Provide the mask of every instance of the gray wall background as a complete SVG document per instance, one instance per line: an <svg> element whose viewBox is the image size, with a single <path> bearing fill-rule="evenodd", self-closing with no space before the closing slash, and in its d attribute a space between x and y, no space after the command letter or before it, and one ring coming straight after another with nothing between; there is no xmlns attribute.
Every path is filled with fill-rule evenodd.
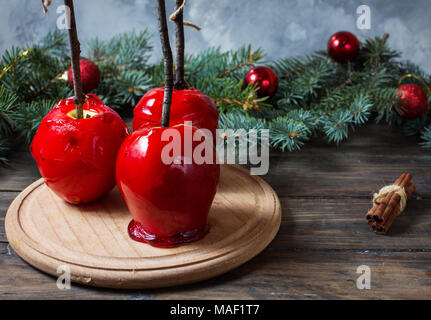
<svg viewBox="0 0 431 320"><path fill-rule="evenodd" d="M187 27L186 34L186 49L188 53L194 53L211 46L220 46L226 50L236 48L244 44L252 43L254 47L262 47L267 53L267 59L299 55L326 48L326 42L331 34L340 30L347 30L356 34L362 40L388 31L391 35L389 41L390 45L403 53L403 58L407 58L418 64L431 74L431 0L265 0L188 0L185 18L202 27L201 33ZM157 26L155 0L75 0L78 30L81 42L96 36L105 39L119 32L149 28L156 36L153 41L155 48L153 60L161 58ZM36 41L56 26L56 7L64 2L60 0L54 0L47 15L43 14L39 0L0 0L0 53L13 45L21 45ZM371 9L372 24L370 30L360 30L356 28L356 8L363 4L369 5ZM168 13L172 12L174 0L167 0Z"/></svg>

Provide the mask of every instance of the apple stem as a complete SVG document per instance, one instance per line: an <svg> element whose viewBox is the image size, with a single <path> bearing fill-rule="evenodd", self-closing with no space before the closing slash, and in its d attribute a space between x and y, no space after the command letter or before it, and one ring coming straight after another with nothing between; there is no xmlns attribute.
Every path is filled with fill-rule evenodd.
<svg viewBox="0 0 431 320"><path fill-rule="evenodd" d="M165 0L158 0L158 15L159 29L161 44L162 49L164 58L164 66L165 84L163 105L161 125L163 127L169 127L169 123L170 113L174 83L173 76L173 58L172 51L170 46L168 30L166 17Z"/></svg>
<svg viewBox="0 0 431 320"><path fill-rule="evenodd" d="M184 36L183 10L180 10L185 0L176 0L176 5L175 10L178 10L178 12L175 16L174 23L175 21L175 27L176 49L176 61L175 72L176 76L175 83L175 90L182 90L187 88L187 85L185 81L184 62L185 43Z"/></svg>
<svg viewBox="0 0 431 320"><path fill-rule="evenodd" d="M80 47L80 43L78 39L75 17L74 9L73 0L64 0L64 4L70 9L70 28L68 29L70 52L71 58L71 62L73 74L73 78L75 98L74 99L76 107L76 119L83 119L83 110L84 96L82 87L80 67L80 55L81 51Z"/></svg>

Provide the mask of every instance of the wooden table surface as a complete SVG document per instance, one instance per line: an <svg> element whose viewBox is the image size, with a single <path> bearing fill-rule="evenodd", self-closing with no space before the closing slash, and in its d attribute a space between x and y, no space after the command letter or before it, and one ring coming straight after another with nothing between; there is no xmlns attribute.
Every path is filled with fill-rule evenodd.
<svg viewBox="0 0 431 320"><path fill-rule="evenodd" d="M337 147L315 141L297 153L271 153L269 173L263 177L275 190L280 198L283 210L283 219L279 233L267 249L250 261L231 272L203 282L179 287L149 290L121 291L93 288L75 285L69 290L58 290L56 284L56 279L36 270L19 258L9 245L4 230L4 217L11 201L29 184L40 177L34 162L27 151L17 152L11 160L10 168L0 168L0 299L63 299L203 299L291 299L374 298L381 299L394 298L431 299L431 151L420 148L416 137L405 137L399 129L376 125L368 125L357 130L348 141ZM369 208L371 194L384 184L392 183L404 171L412 172L417 189L404 214L397 218L386 237L370 232L363 216ZM359 290L356 285L357 267L365 264L371 268L371 290Z"/></svg>

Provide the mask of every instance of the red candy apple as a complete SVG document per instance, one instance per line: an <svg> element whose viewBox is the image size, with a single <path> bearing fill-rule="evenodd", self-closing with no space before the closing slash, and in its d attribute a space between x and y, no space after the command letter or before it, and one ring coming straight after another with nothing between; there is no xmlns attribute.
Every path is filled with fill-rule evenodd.
<svg viewBox="0 0 431 320"><path fill-rule="evenodd" d="M137 241L146 242L154 246L169 247L182 243L195 241L203 237L208 231L207 217L216 192L220 171L216 158L212 137L217 127L218 113L211 99L199 91L185 88L184 71L184 44L182 14L176 21L177 48L176 81L174 90L172 52L170 47L164 0L159 0L158 5L158 18L161 43L164 60L165 89L154 89L147 93L135 108L133 126L136 131L127 138L118 152L116 176L120 191L133 217L128 229L130 237Z"/></svg>
<svg viewBox="0 0 431 320"><path fill-rule="evenodd" d="M184 150L187 142L194 153L197 146L205 142L192 141L191 136L202 131L193 126L183 125L179 125L172 127L166 127L144 128L133 133L125 140L118 154L116 175L119 188L124 199L134 219L129 226L129 234L132 239L160 247L169 247L182 243L195 241L203 237L208 232L207 218L217 187L220 171L219 166L215 161L215 152L210 142L209 147L212 154L206 154L211 161L207 163L200 163ZM171 130L180 138L180 142L183 146L176 155L168 153L175 161L166 159L165 147L172 142L162 141L162 136L167 130ZM206 143L212 139L208 136Z"/></svg>
<svg viewBox="0 0 431 320"><path fill-rule="evenodd" d="M174 90L172 97L172 106L170 114L170 125L182 124L186 121L191 121L194 127L209 129L215 138L215 132L218 126L218 112L211 98L199 91L194 89L186 89L182 90ZM164 88L157 88L149 91L144 95L134 109L133 130L137 130L143 127L151 127L160 126L164 92Z"/></svg>
<svg viewBox="0 0 431 320"><path fill-rule="evenodd" d="M88 94L83 106L84 112L84 119L76 119L75 103L73 98L62 100L44 117L34 138L31 145L31 152L48 187L64 200L74 204L91 202L104 195L115 186L115 164L117 153L122 143L129 133L127 127L117 113L108 107L98 98L94 95Z"/></svg>

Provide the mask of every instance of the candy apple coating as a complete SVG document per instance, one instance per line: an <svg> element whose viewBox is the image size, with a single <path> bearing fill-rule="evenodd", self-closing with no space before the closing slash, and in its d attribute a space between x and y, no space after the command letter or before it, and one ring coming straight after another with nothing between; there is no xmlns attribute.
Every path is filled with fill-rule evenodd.
<svg viewBox="0 0 431 320"><path fill-rule="evenodd" d="M84 119L76 119L75 103L73 98L62 100L44 117L33 139L31 146L31 153L37 163L40 172L47 186L62 199L73 204L87 203L96 200L111 190L115 185L115 164L117 153L122 143L128 134L128 128L117 113L106 105L94 95L88 94L83 106L84 112Z"/></svg>
<svg viewBox="0 0 431 320"><path fill-rule="evenodd" d="M193 89L186 89L182 90L173 90L170 118L170 126L182 124L186 121L191 121L194 127L209 129L215 137L215 132L218 126L218 112L212 99L200 91ZM137 130L143 127L151 127L160 126L163 104L164 88L157 88L149 91L144 95L134 109L133 126L133 130Z"/></svg>
<svg viewBox="0 0 431 320"><path fill-rule="evenodd" d="M258 88L257 95L259 98L269 96L269 97L273 96L276 92L278 88L278 79L276 73L271 69L267 67L263 66L258 66L249 70L245 76L243 84L244 89L250 83L256 83Z"/></svg>
<svg viewBox="0 0 431 320"><path fill-rule="evenodd" d="M198 130L195 126L179 125L173 127L144 128L134 132L125 140L118 154L116 176L119 189L134 220L129 224L129 234L132 239L150 244L159 247L171 247L179 244L198 240L206 234L208 230L207 218L213 200L216 193L220 172L219 164L215 162L215 149L210 162L198 164L187 155L182 148L176 159L181 160L170 163L162 160L162 150L169 142L161 140L164 130L175 130L181 138L181 144L183 144L187 129L193 134ZM193 151L200 142L193 141L191 146ZM188 165L186 158L190 161Z"/></svg>
<svg viewBox="0 0 431 320"><path fill-rule="evenodd" d="M356 36L349 32L345 31L341 31L332 35L328 41L327 48L329 56L335 61L339 63L344 64L354 60L357 56L360 48L360 44Z"/></svg>
<svg viewBox="0 0 431 320"><path fill-rule="evenodd" d="M89 92L98 87L100 82L101 74L100 70L97 65L93 62L89 60L82 59L80 62L80 68L82 87L84 92ZM68 71L68 80L69 86L73 88L73 71L71 66Z"/></svg>

